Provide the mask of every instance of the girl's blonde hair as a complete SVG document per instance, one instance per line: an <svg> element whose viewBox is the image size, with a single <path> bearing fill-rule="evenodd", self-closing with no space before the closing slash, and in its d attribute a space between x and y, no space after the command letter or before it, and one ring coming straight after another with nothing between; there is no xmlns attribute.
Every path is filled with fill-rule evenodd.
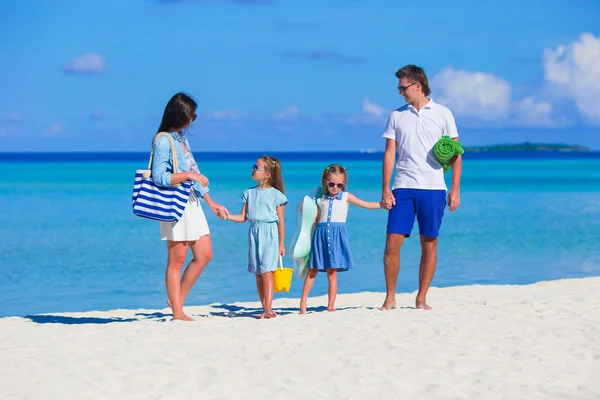
<svg viewBox="0 0 600 400"><path fill-rule="evenodd" d="M280 161L276 157L265 155L259 158L265 163L265 171L270 173L269 183L273 187L278 190L282 193L284 193L284 184L282 174L282 170Z"/></svg>
<svg viewBox="0 0 600 400"><path fill-rule="evenodd" d="M341 191L346 191L348 179L348 174L346 168L339 164L331 164L325 168L322 175L322 188L323 196L328 193L327 188L327 179L326 179L329 174L334 174L343 175L345 184Z"/></svg>

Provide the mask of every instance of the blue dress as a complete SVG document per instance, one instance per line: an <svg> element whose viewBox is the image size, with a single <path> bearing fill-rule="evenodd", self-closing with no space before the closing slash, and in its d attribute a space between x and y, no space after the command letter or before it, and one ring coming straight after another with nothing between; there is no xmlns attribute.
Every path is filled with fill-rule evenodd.
<svg viewBox="0 0 600 400"><path fill-rule="evenodd" d="M249 246L248 251L248 271L258 275L268 272L273 272L278 267L279 255L279 240L277 207L281 205L285 205L289 202L284 194L275 188L263 188L253 187L244 191L242 198L243 202L246 203L246 217L250 224L248 235Z"/></svg>
<svg viewBox="0 0 600 400"><path fill-rule="evenodd" d="M347 200L348 196L348 192L339 192L334 198L326 195L316 199L320 210L320 217L313 234L311 245L310 264L310 268L325 271L330 268L340 271L344 271L354 268L354 263L353 258L351 253L346 225L348 206Z"/></svg>

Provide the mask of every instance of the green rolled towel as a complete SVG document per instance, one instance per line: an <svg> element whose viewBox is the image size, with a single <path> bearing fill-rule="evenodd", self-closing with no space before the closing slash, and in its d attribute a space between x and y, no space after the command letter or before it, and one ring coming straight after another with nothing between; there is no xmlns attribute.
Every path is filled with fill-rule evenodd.
<svg viewBox="0 0 600 400"><path fill-rule="evenodd" d="M447 136L443 136L435 145L433 150L435 156L437 160L442 166L445 174L450 168L451 166L451 160L458 154L463 154L464 150L462 147L461 143L454 140Z"/></svg>

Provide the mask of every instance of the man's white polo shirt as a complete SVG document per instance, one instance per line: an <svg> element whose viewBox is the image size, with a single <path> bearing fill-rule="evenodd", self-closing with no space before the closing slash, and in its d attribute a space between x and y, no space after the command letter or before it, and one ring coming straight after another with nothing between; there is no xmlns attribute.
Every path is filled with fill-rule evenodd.
<svg viewBox="0 0 600 400"><path fill-rule="evenodd" d="M442 136L448 136L452 138L458 137L457 127L453 115L449 109L430 100L419 112L411 105L406 105L392 112L389 118L383 137L387 139L395 140L397 145L398 159L396 166L396 174L393 188L404 188L438 190L447 190L442 167L433 154L433 147Z"/></svg>

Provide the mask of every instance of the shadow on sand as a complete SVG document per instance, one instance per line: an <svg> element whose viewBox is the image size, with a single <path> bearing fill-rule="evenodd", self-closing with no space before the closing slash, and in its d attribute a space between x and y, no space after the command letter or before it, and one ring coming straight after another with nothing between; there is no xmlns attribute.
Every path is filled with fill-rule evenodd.
<svg viewBox="0 0 600 400"><path fill-rule="evenodd" d="M94 324L102 324L147 321L163 322L171 320L172 315L160 312L148 313L141 312L130 318L112 317L103 318L101 317L81 317L58 315L29 315L22 317L34 323L41 324L58 324L71 325ZM208 314L191 314L190 316L195 319L207 317L238 318L251 318L258 319L262 313L262 308L256 307L248 307L229 304L213 304ZM287 308L273 308L278 316L294 314L299 314L299 307L289 307ZM326 312L326 307L321 306L317 307L307 307L307 313ZM356 309L362 307L344 307L336 309L339 311L350 309Z"/></svg>

